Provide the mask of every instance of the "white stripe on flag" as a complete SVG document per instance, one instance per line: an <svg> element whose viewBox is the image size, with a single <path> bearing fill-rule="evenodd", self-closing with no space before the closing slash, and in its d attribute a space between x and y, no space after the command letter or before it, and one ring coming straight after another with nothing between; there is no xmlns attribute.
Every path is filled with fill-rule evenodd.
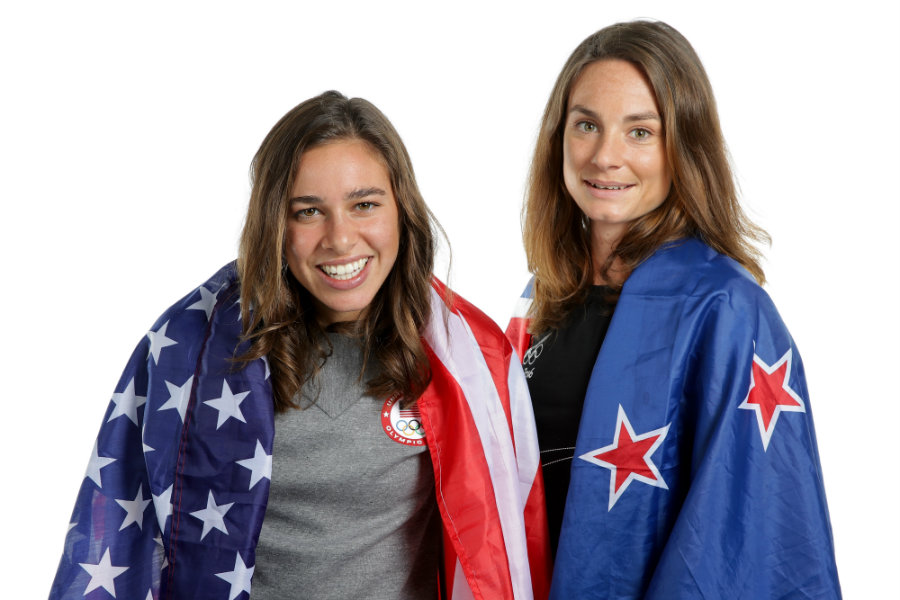
<svg viewBox="0 0 900 600"><path fill-rule="evenodd" d="M520 500L523 506L527 503L540 463L540 454L532 406L523 370L514 351L512 352L509 372L508 385L510 396L510 406L515 443L516 456L518 464Z"/></svg>
<svg viewBox="0 0 900 600"><path fill-rule="evenodd" d="M532 298L528 297L520 297L517 301L513 313L513 318L526 318L528 310L532 303Z"/></svg>
<svg viewBox="0 0 900 600"><path fill-rule="evenodd" d="M474 595L465 577L464 571L458 559L457 560L454 572L454 578L450 598L453 600L474 600Z"/></svg>
<svg viewBox="0 0 900 600"><path fill-rule="evenodd" d="M516 458L509 432L508 422L489 369L468 324L461 316L449 312L438 294L432 289L432 316L425 333L432 349L462 389L479 435L494 490L501 528L508 558L514 598L528 600L533 598L523 517L525 503L519 499L520 487Z"/></svg>

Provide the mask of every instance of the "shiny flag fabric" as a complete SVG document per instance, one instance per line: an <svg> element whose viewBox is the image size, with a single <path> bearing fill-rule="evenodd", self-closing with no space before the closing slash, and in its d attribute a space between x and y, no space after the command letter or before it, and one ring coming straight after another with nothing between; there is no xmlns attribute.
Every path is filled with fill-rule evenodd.
<svg viewBox="0 0 900 600"><path fill-rule="evenodd" d="M793 341L768 296L739 265L696 240L683 240L661 249L633 272L624 286L588 386L576 446L550 597L556 599L680 599L841 598L831 530L802 361ZM531 283L506 333L524 357L529 340L526 316Z"/></svg>
<svg viewBox="0 0 900 600"><path fill-rule="evenodd" d="M500 329L486 316L458 295L452 296L453 309L446 320L434 318L425 333L434 380L418 403L428 435L428 445L434 465L438 503L454 552L445 553L447 580L451 598L546 598L549 585L547 528L534 418L522 370L508 340L495 334ZM432 297L432 315L443 314L445 290L436 283L439 294ZM484 503L484 490L494 489L494 502ZM470 573L479 573L477 580Z"/></svg>
<svg viewBox="0 0 900 600"><path fill-rule="evenodd" d="M144 600L174 598L237 600L250 597L256 544L266 507L271 469L274 418L268 367L264 358L239 368L231 359L242 353L239 288L232 263L165 312L133 353L111 400L78 496L57 575L50 593L50 599L121 598ZM546 598L546 533L525 519L540 519L543 502L537 446L524 379L512 349L496 325L456 295L448 309L443 286L436 282L433 294L434 319L425 336L434 371L433 381L419 403L435 470L438 502L444 524L447 598L532 598L533 581Z"/></svg>

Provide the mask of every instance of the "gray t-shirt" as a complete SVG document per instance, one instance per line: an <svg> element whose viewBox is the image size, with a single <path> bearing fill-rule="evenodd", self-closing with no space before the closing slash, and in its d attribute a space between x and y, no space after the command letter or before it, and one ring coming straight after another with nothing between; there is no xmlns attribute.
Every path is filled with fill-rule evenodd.
<svg viewBox="0 0 900 600"><path fill-rule="evenodd" d="M358 380L362 361L361 351L354 341L336 334L329 334L334 349L314 384L304 387L302 405L315 401L311 408L276 414L272 473L269 500L258 543L251 595L253 600L296 599L334 600L423 599L437 598L437 576L440 553L440 521L435 499L433 471L426 447L396 442L385 430L381 417L386 400L364 395L364 382Z"/></svg>

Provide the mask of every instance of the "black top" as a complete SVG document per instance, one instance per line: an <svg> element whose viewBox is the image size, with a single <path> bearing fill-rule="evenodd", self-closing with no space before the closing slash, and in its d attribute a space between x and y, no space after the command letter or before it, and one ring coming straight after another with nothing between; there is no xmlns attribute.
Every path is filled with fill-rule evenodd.
<svg viewBox="0 0 900 600"><path fill-rule="evenodd" d="M523 364L534 408L545 488L551 549L555 557L570 478L570 471L585 394L597 355L607 332L614 306L608 299L611 289L605 286L592 286L585 304L573 310L559 330L533 335L531 346L525 354Z"/></svg>

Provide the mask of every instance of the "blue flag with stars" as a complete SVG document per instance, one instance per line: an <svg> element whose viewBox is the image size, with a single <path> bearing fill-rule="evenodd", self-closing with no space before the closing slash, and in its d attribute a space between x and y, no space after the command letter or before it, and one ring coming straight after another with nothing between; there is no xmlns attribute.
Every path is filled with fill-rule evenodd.
<svg viewBox="0 0 900 600"><path fill-rule="evenodd" d="M181 597L234 599L249 590L253 569L253 540L258 532L245 530L258 525L265 508L271 471L272 405L267 363L262 358L238 369L232 359L244 349L236 344L241 332L239 294L232 265L227 267L167 311L154 325L134 351L114 393L90 459L65 542L64 552L50 595L50 599L119 598L157 599L177 588ZM176 559L181 569L166 568ZM201 573L212 573L213 579L196 576Z"/></svg>
<svg viewBox="0 0 900 600"><path fill-rule="evenodd" d="M50 593L51 600L120 598L154 600L173 598L247 600L255 568L255 549L265 513L272 472L274 425L272 392L266 359L242 363L233 360L244 352L237 277L232 263L163 314L137 347L115 389L77 499L58 572ZM427 435L426 444L435 476L435 498L444 528L442 540L444 597L525 600L545 597L549 582L542 482L534 421L523 374L511 345L494 322L434 278L430 295L431 319L421 332L431 366L431 382L416 403Z"/></svg>
<svg viewBox="0 0 900 600"><path fill-rule="evenodd" d="M635 269L624 285L590 378L581 415L550 593L552 600L841 598L831 529L802 362L794 342L768 296L742 267L694 238L669 244ZM530 284L507 331L522 357L527 349Z"/></svg>

